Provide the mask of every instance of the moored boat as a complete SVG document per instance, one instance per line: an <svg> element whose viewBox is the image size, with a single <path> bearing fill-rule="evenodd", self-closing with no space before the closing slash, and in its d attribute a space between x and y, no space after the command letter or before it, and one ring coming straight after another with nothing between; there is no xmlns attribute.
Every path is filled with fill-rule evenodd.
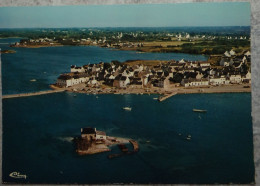
<svg viewBox="0 0 260 186"><path fill-rule="evenodd" d="M130 107L123 107L124 110L131 111L132 108Z"/></svg>
<svg viewBox="0 0 260 186"><path fill-rule="evenodd" d="M207 112L207 110L195 109L193 109L193 112L199 112L203 113Z"/></svg>

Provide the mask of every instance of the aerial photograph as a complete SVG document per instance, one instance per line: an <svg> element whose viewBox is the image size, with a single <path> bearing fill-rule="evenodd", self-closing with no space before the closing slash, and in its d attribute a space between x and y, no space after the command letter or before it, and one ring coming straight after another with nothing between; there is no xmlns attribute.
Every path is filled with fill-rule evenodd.
<svg viewBox="0 0 260 186"><path fill-rule="evenodd" d="M130 4L65 6L56 6L0 7L0 46L2 89L2 183L15 184L255 184L255 171L253 157L253 139L251 109L251 81L250 18L251 14L249 2L219 2L213 3Z"/></svg>

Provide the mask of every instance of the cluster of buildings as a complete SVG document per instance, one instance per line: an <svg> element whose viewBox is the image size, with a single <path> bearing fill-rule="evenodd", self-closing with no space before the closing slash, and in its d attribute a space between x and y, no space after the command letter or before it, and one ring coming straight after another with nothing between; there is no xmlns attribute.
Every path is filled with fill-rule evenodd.
<svg viewBox="0 0 260 186"><path fill-rule="evenodd" d="M45 37L46 38L32 39L21 39L20 42L15 42L14 46L23 46L35 44L42 44L47 43L51 45L54 44L55 36L54 39L52 39Z"/></svg>
<svg viewBox="0 0 260 186"><path fill-rule="evenodd" d="M177 61L172 60L167 62L152 66L148 66L140 64L132 65L128 65L124 63L117 62L93 64L84 65L83 67L71 66L71 73L61 74L57 80L56 85L62 87L70 87L79 84L84 83L89 87L99 87L104 84L112 87L121 88L150 88L157 87L166 89L172 86L178 86L191 87L212 85L214 86L232 84L251 83L250 62L250 56L248 52L241 56L233 56L229 57L225 56L221 59L218 66L211 66L210 61L187 61L183 60ZM223 63L223 60L227 58L230 60L228 64Z"/></svg>

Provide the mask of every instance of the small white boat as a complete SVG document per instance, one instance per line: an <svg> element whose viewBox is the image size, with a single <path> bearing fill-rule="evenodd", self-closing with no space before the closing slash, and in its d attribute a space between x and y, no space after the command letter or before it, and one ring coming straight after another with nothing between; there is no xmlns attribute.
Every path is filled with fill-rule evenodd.
<svg viewBox="0 0 260 186"><path fill-rule="evenodd" d="M33 80L29 80L32 82L38 81L35 79L31 79Z"/></svg>
<svg viewBox="0 0 260 186"><path fill-rule="evenodd" d="M153 98L154 100L158 100L158 98Z"/></svg>
<svg viewBox="0 0 260 186"><path fill-rule="evenodd" d="M206 110L194 109L193 108L193 112L199 112L204 113L208 111Z"/></svg>
<svg viewBox="0 0 260 186"><path fill-rule="evenodd" d="M131 111L133 109L130 107L123 107L124 110Z"/></svg>
<svg viewBox="0 0 260 186"><path fill-rule="evenodd" d="M187 139L186 137L187 140L191 140L191 135L187 135Z"/></svg>

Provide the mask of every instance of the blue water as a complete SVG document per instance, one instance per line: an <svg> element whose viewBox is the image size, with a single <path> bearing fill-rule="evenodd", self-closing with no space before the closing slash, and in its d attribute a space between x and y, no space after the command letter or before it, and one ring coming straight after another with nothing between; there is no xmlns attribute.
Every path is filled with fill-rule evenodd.
<svg viewBox="0 0 260 186"><path fill-rule="evenodd" d="M93 95L80 94L68 93L59 93L32 97L3 99L3 181L10 183L83 183L95 184L108 183L149 183L153 184L166 183L208 184L213 183L250 183L254 181L253 144L252 135L251 106L251 93L246 93L177 95L161 103L153 99L156 95L99 95L98 99ZM7 93L42 90L48 88L48 83L54 80L59 73L68 70L68 64L83 64L100 60L113 59L126 59L137 57L129 52L114 51L93 47L58 47L53 48L27 49L23 48L17 49L17 53L2 55L3 91ZM110 152L86 156L78 156L75 152L71 139L75 136L80 135L80 127L92 126L100 130L106 131L107 135L137 139L141 150L136 154L108 160L107 156ZM28 175L27 180L10 178L9 174L15 171ZM209 110L206 114L191 112L194 107ZM171 54L151 54L144 54L151 58L155 55L167 56ZM123 110L124 105L132 107L132 112ZM112 147L112 152L118 152L118 147ZM192 136L190 141L186 140L187 134ZM28 80L36 78L36 84ZM10 82L11 77L16 82Z"/></svg>
<svg viewBox="0 0 260 186"><path fill-rule="evenodd" d="M77 98L70 93L56 94L32 97L3 100L3 136L4 140L3 149L3 179L8 182L51 183L176 183L249 183L253 181L252 128L250 113L250 94L212 94L178 95L161 103L152 99L155 95L100 95L98 99L93 95L77 94ZM93 126L105 131L107 135L124 137L136 139L140 145L140 153L110 160L106 158L109 153L80 157L74 151L72 143L64 140L80 134L80 127ZM28 175L28 180L14 180L7 175L15 170ZM193 107L208 109L207 114L200 114L192 112ZM133 111L128 112L121 109L126 105L131 106ZM192 136L191 142L185 139L188 134Z"/></svg>

